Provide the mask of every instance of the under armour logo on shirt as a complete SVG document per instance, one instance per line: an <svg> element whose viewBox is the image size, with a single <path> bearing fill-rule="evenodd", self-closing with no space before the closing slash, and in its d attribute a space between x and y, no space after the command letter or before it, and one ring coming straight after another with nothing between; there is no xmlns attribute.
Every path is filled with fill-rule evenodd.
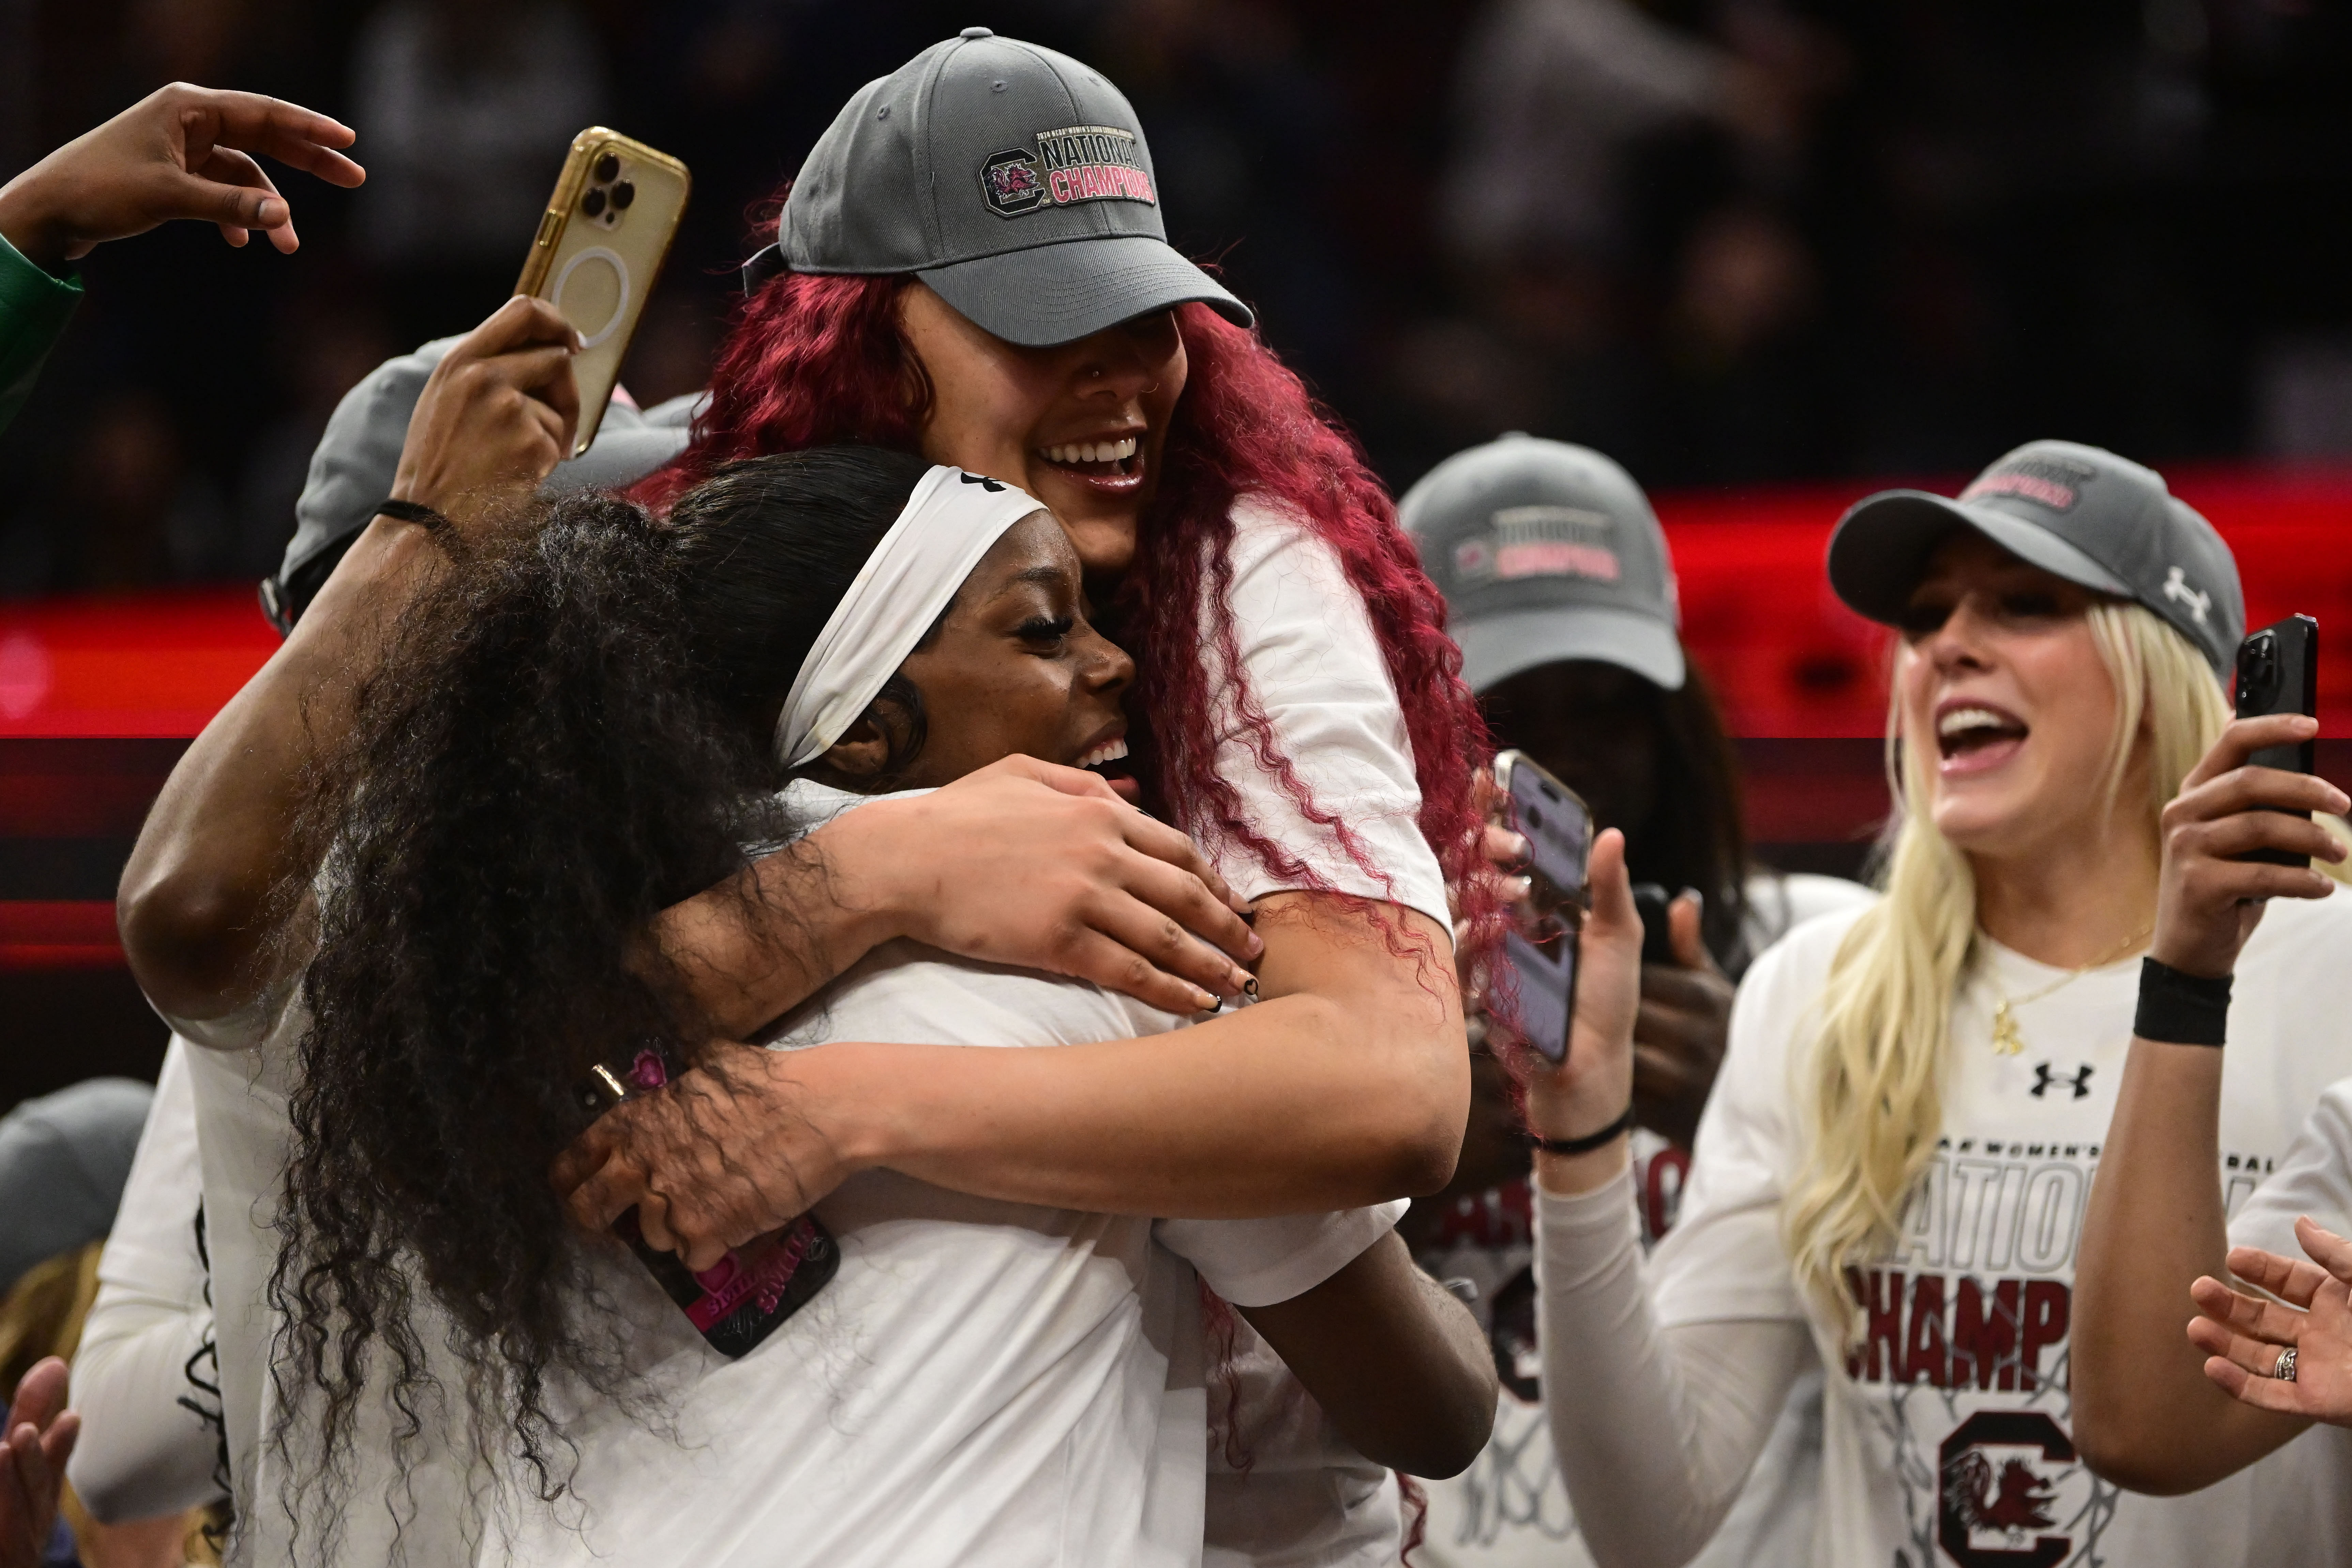
<svg viewBox="0 0 2352 1568"><path fill-rule="evenodd" d="M2176 565L2169 568L2168 578L2161 589L2163 595L2186 605L2197 625L2205 626L2211 600L2210 594L2193 590L2186 584L2184 568Z"/></svg>
<svg viewBox="0 0 2352 1568"><path fill-rule="evenodd" d="M2071 1079L2059 1079L2048 1062L2036 1063L2034 1085L2030 1092L2035 1098L2043 1098L2054 1083L2066 1083L2071 1086L2074 1099L2078 1100L2090 1095L2089 1081L2095 1070L2092 1065L2084 1063Z"/></svg>
<svg viewBox="0 0 2352 1568"><path fill-rule="evenodd" d="M967 472L959 472L960 483L980 485L986 492L1001 493L1008 488L1001 482L990 478ZM2200 611L2200 621L2203 616Z"/></svg>

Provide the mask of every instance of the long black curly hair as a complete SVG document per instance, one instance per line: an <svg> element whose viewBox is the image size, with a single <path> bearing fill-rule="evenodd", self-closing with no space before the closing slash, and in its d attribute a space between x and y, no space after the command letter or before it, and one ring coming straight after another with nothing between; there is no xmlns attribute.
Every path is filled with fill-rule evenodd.
<svg viewBox="0 0 2352 1568"><path fill-rule="evenodd" d="M927 468L921 458L865 447L833 447L737 462L694 488L661 522L625 500L583 493L541 505L486 536L451 542L447 564L392 626L383 661L357 689L353 726L312 782L305 829L317 847L316 947L300 984L307 1008L273 1299L286 1321L289 1401L303 1400L304 1484L344 1493L362 1387L392 1401L397 1441L414 1442L440 1400L431 1362L444 1337L462 1365L471 1444L519 1456L550 1501L565 1489L568 1448L549 1405L558 1373L610 1394L620 1388L618 1347L548 1178L551 1163L586 1122L575 1090L593 1063L625 1062L648 1045L690 1061L709 1036L672 963L646 935L654 915L745 868L749 845L783 841L771 734L783 697L817 634ZM919 709L896 732L919 745Z"/></svg>

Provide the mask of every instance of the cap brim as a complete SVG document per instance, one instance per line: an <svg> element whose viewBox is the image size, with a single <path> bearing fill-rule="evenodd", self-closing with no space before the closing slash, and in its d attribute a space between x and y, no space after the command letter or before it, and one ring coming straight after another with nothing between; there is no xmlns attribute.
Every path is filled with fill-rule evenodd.
<svg viewBox="0 0 2352 1568"><path fill-rule="evenodd" d="M1686 679L1684 651L1674 630L1653 616L1612 607L1593 606L1514 611L1459 621L1448 627L1463 653L1463 679L1474 692L1482 692L1518 674L1545 664L1572 660L1597 660L1623 668L1670 691L1681 689Z"/></svg>
<svg viewBox="0 0 2352 1568"><path fill-rule="evenodd" d="M2004 511L1916 490L1892 490L1869 497L1852 507L1835 528L1828 548L1827 569L1832 589L1846 605L1871 620L1895 625L1927 569L1935 547L1958 528L1971 529L2027 563L2075 584L2105 593L2131 598L2130 587L2073 544L2032 522Z"/></svg>
<svg viewBox="0 0 2352 1568"><path fill-rule="evenodd" d="M918 275L960 313L998 338L1024 346L1041 347L1071 342L1128 320L1190 302L1204 302L1239 327L1252 324L1253 313L1234 296L1162 240L1147 236L1097 236L994 255L920 271Z"/></svg>

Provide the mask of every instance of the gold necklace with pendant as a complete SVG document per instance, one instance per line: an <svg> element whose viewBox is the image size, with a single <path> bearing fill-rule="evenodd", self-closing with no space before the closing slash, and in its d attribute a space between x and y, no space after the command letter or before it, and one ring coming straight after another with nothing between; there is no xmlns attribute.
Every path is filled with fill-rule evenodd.
<svg viewBox="0 0 2352 1568"><path fill-rule="evenodd" d="M2010 999L1996 974L1991 978L1998 995L1991 1021L1991 1045L1996 1053L2013 1057L2021 1053L2025 1045L2016 1023L2013 1009L2043 999L2093 970L2116 961L2136 949L2152 936L2152 925L2091 963L2068 972L2057 980L2022 998Z"/></svg>

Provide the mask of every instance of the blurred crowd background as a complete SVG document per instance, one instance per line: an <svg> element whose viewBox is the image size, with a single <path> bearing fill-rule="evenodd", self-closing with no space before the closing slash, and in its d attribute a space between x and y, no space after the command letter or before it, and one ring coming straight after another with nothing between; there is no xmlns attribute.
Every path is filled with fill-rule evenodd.
<svg viewBox="0 0 2352 1568"><path fill-rule="evenodd" d="M288 174L304 247L291 259L184 224L95 254L88 300L32 406L0 443L0 596L258 577L278 561L311 445L340 394L383 356L474 323L509 290L571 135L603 121L683 157L698 181L694 204L625 379L646 403L699 385L754 220L853 88L971 23L1077 53L1127 89L1150 132L1172 238L1260 307L1267 336L1353 426L1398 489L1450 450L1513 427L1599 446L1654 489L1844 475L1966 472L2020 438L2058 433L2152 460L2352 457L2352 9L2307 0L0 0L0 171L12 172L171 79L268 91L334 113L356 128L370 184L349 195Z"/></svg>

